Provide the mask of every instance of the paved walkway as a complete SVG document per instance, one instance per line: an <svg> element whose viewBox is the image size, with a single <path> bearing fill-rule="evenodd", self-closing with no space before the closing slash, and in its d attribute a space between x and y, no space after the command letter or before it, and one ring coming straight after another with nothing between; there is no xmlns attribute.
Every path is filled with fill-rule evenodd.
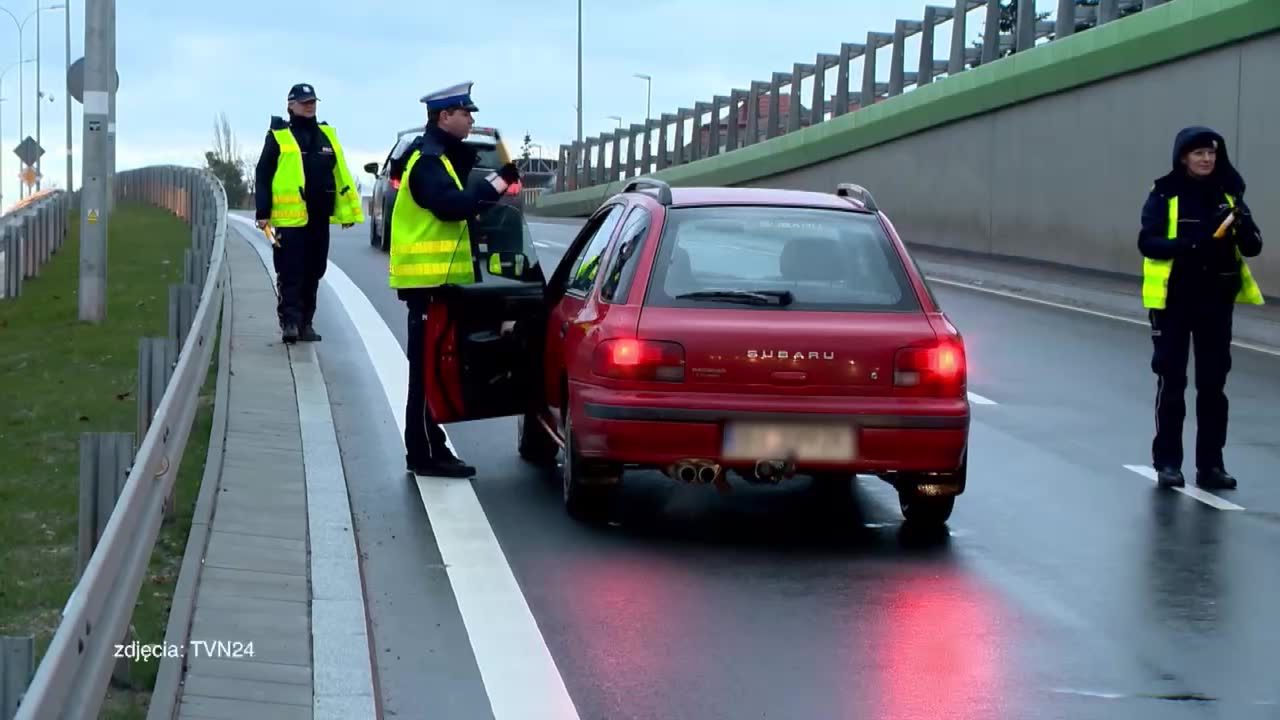
<svg viewBox="0 0 1280 720"><path fill-rule="evenodd" d="M232 295L230 368L226 431L221 474L209 524L208 543L197 588L179 717L238 720L249 718L376 718L363 599L345 480L327 394L313 345L300 344L289 350L279 339L273 276L241 225L229 223L228 244Z"/></svg>

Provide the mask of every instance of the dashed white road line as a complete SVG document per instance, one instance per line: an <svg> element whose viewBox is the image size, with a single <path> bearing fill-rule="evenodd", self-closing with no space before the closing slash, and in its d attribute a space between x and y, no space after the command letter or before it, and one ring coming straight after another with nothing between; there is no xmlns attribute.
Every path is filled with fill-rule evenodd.
<svg viewBox="0 0 1280 720"><path fill-rule="evenodd" d="M998 404L994 401L976 393L968 392L968 398L972 403L980 405L996 405Z"/></svg>
<svg viewBox="0 0 1280 720"><path fill-rule="evenodd" d="M579 720L577 710L470 481L418 476L417 485L473 649L495 720ZM337 265L329 262L324 280L334 291L359 334L374 367L402 437L404 428L404 409L407 397L408 360L396 337L363 292ZM255 239L266 242L255 228ZM237 218L251 227L248 219Z"/></svg>
<svg viewBox="0 0 1280 720"><path fill-rule="evenodd" d="M1217 509L1227 511L1243 511L1245 508L1195 487L1172 488L1181 493ZM1154 483L1158 480L1158 475L1154 468L1149 466L1133 465L1124 465L1125 468L1148 479Z"/></svg>
<svg viewBox="0 0 1280 720"><path fill-rule="evenodd" d="M925 275L930 282L1021 301L1094 316L1144 327L1148 327L1148 322L1139 319L1065 304L1002 290L984 287L971 283L944 279L929 275ZM1280 358L1280 350L1241 341L1233 341L1232 346L1253 351Z"/></svg>

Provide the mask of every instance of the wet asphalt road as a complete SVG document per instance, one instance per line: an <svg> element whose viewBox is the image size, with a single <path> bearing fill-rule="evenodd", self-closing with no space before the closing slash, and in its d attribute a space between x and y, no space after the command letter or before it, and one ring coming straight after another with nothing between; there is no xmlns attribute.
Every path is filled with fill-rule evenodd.
<svg viewBox="0 0 1280 720"><path fill-rule="evenodd" d="M565 516L554 480L518 460L512 418L453 426L449 433L462 455L478 467L477 494L583 720L601 718L1002 718L1280 718L1280 471L1280 359L1237 349L1230 384L1233 423L1227 459L1242 488L1221 495L1245 510L1220 510L1182 494L1162 491L1124 466L1148 464L1154 380L1149 370L1150 338L1140 326L939 286L935 291L969 343L971 389L997 404L974 406L969 490L959 499L946 536L904 535L894 492L875 478L861 478L846 496L819 493L803 481L779 488L743 488L725 498L706 488L681 488L656 475L630 476L611 527L591 529ZM357 334L326 287L317 323L362 553L384 717L490 718L486 693L416 487L406 478L395 424ZM403 345L405 311L386 287L385 255L368 247L366 227L335 233L330 258L363 290ZM534 223L532 227L543 264L553 267L575 230L572 225Z"/></svg>

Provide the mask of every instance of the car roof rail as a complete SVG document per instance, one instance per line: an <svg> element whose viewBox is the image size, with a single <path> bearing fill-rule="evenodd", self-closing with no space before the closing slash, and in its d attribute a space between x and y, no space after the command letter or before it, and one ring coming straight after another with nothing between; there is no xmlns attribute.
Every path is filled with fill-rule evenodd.
<svg viewBox="0 0 1280 720"><path fill-rule="evenodd" d="M640 178L630 182L623 188L623 193L628 193L637 191L643 187L653 188L657 190L658 198L659 202L666 207L673 203L672 195L670 186L663 181L651 178Z"/></svg>
<svg viewBox="0 0 1280 720"><path fill-rule="evenodd" d="M837 185L836 195L840 197L851 197L859 201L868 210L875 212L879 210L874 198L870 192L865 188L857 184L851 183L841 183Z"/></svg>

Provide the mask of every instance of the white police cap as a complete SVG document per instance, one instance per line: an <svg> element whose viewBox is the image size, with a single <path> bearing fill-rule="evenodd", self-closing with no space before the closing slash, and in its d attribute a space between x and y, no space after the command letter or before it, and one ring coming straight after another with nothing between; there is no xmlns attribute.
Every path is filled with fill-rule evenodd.
<svg viewBox="0 0 1280 720"><path fill-rule="evenodd" d="M459 108L474 112L480 110L471 99L471 89L474 83L467 81L424 96L420 99L431 111Z"/></svg>

